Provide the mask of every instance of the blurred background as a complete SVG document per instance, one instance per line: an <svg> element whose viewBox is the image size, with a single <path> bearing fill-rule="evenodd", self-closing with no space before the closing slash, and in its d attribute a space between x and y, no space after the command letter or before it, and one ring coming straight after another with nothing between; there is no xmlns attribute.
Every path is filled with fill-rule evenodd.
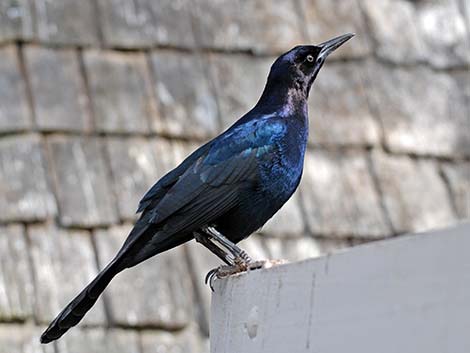
<svg viewBox="0 0 470 353"><path fill-rule="evenodd" d="M301 188L276 217L257 234L241 245L255 258L281 258L297 260L370 241L451 225L470 216L470 4L465 0L163 0L0 0L0 352L119 352L145 353L208 352L210 290L202 281L207 271L219 263L208 251L193 243L162 255L118 276L82 323L54 345L39 346L39 334L48 322L112 257L130 230L140 196L160 177L197 146L224 130L257 102L273 59L296 44L320 42L348 31L358 35L331 56L317 78L310 99L310 142Z"/></svg>

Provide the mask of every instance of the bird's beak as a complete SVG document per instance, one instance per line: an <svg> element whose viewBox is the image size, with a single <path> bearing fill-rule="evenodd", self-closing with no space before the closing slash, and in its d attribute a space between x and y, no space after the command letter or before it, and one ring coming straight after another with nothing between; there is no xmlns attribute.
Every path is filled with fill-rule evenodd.
<svg viewBox="0 0 470 353"><path fill-rule="evenodd" d="M339 47L355 35L356 34L350 33L333 38L318 45L317 46L321 48L321 50L317 58L317 61L324 61L328 55Z"/></svg>

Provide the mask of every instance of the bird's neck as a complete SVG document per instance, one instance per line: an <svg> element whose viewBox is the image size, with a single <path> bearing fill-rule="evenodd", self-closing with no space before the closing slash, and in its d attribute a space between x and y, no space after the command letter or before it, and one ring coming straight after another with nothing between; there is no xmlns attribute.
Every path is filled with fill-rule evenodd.
<svg viewBox="0 0 470 353"><path fill-rule="evenodd" d="M300 87L293 85L277 84L268 82L264 90L262 95L254 109L263 114L271 114L276 113L285 116L296 116L304 118L307 118L307 106L308 92Z"/></svg>

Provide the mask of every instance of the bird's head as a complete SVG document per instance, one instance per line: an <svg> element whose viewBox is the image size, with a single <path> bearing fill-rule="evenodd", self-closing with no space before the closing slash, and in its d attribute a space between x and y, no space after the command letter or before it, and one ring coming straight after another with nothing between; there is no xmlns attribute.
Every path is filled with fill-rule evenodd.
<svg viewBox="0 0 470 353"><path fill-rule="evenodd" d="M297 46L280 56L273 64L268 79L268 85L277 86L280 84L298 90L308 96L309 90L319 71L323 65L328 55L355 35L350 33L333 38L317 45L305 45Z"/></svg>

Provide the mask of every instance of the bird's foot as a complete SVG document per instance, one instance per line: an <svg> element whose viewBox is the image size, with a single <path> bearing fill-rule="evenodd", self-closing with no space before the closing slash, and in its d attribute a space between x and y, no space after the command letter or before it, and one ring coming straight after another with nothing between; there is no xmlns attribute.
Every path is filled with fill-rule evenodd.
<svg viewBox="0 0 470 353"><path fill-rule="evenodd" d="M240 258L235 260L235 265L222 265L208 272L205 278L205 283L209 285L212 291L214 291L213 284L216 279L224 278L238 273L247 272L263 268L269 268L276 265L283 264L287 262L286 260L266 260L250 261L248 262L244 261Z"/></svg>
<svg viewBox="0 0 470 353"><path fill-rule="evenodd" d="M235 263L238 263L243 264L246 266L250 264L256 262L260 262L258 261L253 261L252 259L245 250L241 249L239 249L239 251L238 255L235 259Z"/></svg>

